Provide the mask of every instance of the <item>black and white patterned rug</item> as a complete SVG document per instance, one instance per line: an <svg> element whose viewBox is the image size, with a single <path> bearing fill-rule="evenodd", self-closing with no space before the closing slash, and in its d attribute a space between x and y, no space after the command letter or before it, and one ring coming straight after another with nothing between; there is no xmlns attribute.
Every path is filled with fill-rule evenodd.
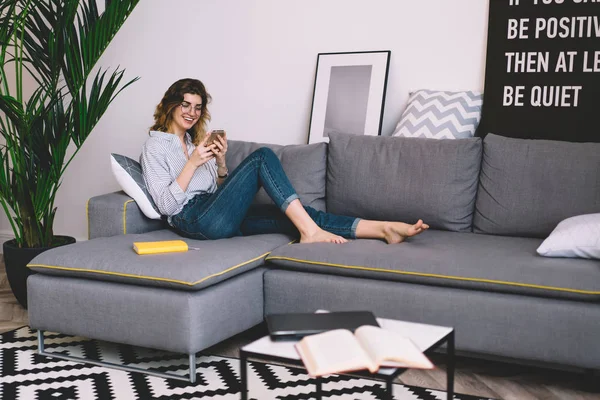
<svg viewBox="0 0 600 400"><path fill-rule="evenodd" d="M197 359L197 380L195 384L174 380L170 380L95 366L49 358L37 354L37 334L26 326L0 335L0 400L107 400L160 399L164 400L191 399L212 399L227 400L240 399L239 359L199 355ZM182 355L58 334L45 333L46 350L115 363L125 363L142 368L152 368L165 372L185 375L188 369L187 357ZM249 371L249 398L259 400L282 399L291 400L310 399L315 383L300 369L253 362ZM383 397L383 382L335 375L328 378L323 385L324 399L377 399ZM436 400L447 399L444 392L397 384L394 388L394 398L401 400ZM482 398L457 394L454 399L477 400Z"/></svg>

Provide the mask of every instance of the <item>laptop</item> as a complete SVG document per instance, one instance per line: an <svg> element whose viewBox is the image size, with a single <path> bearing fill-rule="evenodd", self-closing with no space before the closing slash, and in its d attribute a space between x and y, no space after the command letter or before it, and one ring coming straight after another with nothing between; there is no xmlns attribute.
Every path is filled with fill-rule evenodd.
<svg viewBox="0 0 600 400"><path fill-rule="evenodd" d="M357 328L364 325L380 326L379 325L373 313L369 311L350 311L346 312L310 313L299 313L277 314L268 315L265 319L271 340L298 340L305 336L323 332L335 329L347 329L353 332Z"/></svg>

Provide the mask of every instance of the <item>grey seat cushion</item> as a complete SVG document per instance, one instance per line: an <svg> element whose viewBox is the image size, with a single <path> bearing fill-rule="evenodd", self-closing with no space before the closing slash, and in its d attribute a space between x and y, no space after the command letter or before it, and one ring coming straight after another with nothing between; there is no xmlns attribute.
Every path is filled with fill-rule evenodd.
<svg viewBox="0 0 600 400"><path fill-rule="evenodd" d="M227 165L230 172L234 170L245 158L260 147L267 147L272 149L279 158L287 175L300 198L303 205L311 207L321 211L325 211L325 186L327 147L326 143L321 143L306 145L291 145L283 146L279 145L229 140L228 142ZM255 197L255 204L274 204L262 187Z"/></svg>
<svg viewBox="0 0 600 400"><path fill-rule="evenodd" d="M453 287L590 301L600 301L600 261L540 257L535 250L541 244L541 239L496 236L468 233L458 233L430 230L399 245L389 245L382 241L372 240L357 240L343 245L321 244L295 244L281 247L273 251L267 258L268 263L280 267L292 269L391 281L401 281L429 285Z"/></svg>
<svg viewBox="0 0 600 400"><path fill-rule="evenodd" d="M98 238L52 249L42 253L34 258L28 265L32 269L43 274L76 277L160 287L166 287L187 290L199 290L258 267L264 263L264 259L270 251L277 247L291 242L293 238L280 234L259 235L208 241L200 241L183 238L169 230L160 230L142 234L135 234ZM177 240L184 240L189 246L199 249L178 253L169 253L150 255L138 255L132 250L133 242L144 241Z"/></svg>
<svg viewBox="0 0 600 400"><path fill-rule="evenodd" d="M481 139L477 138L454 140L440 140L417 138L356 136L343 134L330 134L330 138L327 168L327 212L377 220L394 220L415 223L420 217L433 228L462 232L471 230L482 148Z"/></svg>
<svg viewBox="0 0 600 400"><path fill-rule="evenodd" d="M484 139L483 159L474 220L474 231L491 234L545 238L564 219L578 215L596 213L600 212L600 143L572 143L556 141L518 139L489 134Z"/></svg>

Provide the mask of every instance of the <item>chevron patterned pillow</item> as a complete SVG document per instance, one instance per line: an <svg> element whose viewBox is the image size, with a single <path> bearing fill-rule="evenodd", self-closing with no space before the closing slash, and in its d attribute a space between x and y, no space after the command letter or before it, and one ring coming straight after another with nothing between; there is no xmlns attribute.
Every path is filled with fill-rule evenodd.
<svg viewBox="0 0 600 400"><path fill-rule="evenodd" d="M461 91L457 92L426 90L419 90L410 94L407 106L392 136L415 137L421 137L437 139L456 139L473 137L481 116L482 93L470 91Z"/></svg>

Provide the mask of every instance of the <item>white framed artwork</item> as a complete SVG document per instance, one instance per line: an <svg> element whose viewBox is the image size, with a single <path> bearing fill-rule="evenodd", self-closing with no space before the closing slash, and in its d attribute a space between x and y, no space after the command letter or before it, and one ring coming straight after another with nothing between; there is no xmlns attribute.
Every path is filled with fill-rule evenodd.
<svg viewBox="0 0 600 400"><path fill-rule="evenodd" d="M308 143L328 142L328 135L333 132L338 132L355 135L381 135L386 88L391 51L387 50L380 51L370 51L335 53L318 53L309 131Z"/></svg>

